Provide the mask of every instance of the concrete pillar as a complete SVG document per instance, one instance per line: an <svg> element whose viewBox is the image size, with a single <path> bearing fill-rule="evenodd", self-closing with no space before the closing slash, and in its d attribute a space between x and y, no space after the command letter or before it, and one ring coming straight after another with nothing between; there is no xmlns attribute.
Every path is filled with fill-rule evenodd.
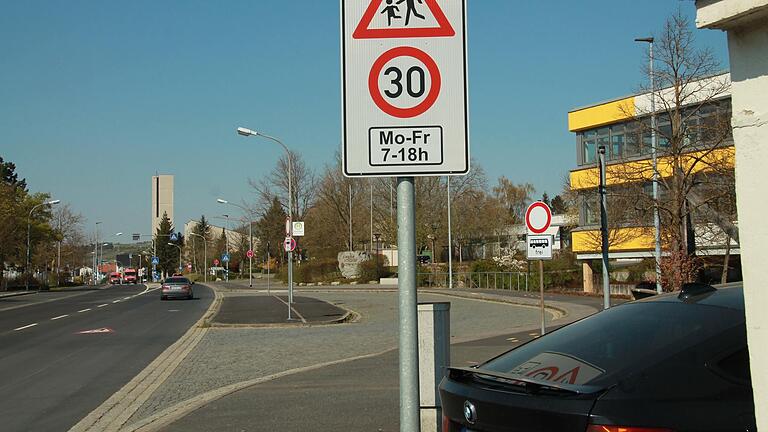
<svg viewBox="0 0 768 432"><path fill-rule="evenodd" d="M419 381L421 432L441 432L442 411L438 388L439 384L446 372L446 368L450 363L450 302L418 303L419 355Z"/></svg>
<svg viewBox="0 0 768 432"><path fill-rule="evenodd" d="M765 187L768 182L768 172L765 168L768 158L768 55L768 24L757 28L728 32L729 49L732 72L732 86L733 132L736 149L736 187L740 237L740 243L747 323L747 332L756 415L760 431L768 426L768 377L763 369L768 362L768 314L764 313L768 305L768 276L764 268L768 255L768 225L765 220L768 209Z"/></svg>
<svg viewBox="0 0 768 432"><path fill-rule="evenodd" d="M735 172L741 258L743 278L747 334L757 430L768 430L768 376L765 372L765 366L768 362L768 314L764 313L768 305L768 274L764 269L768 254L768 225L765 220L768 209L765 187L768 182L768 171L764 168L768 162L768 66L768 0L697 0L697 27L723 30L727 31L732 85L732 122L736 156Z"/></svg>
<svg viewBox="0 0 768 432"><path fill-rule="evenodd" d="M583 291L586 293L595 293L593 282L593 271L589 261L586 260L582 262L583 278Z"/></svg>

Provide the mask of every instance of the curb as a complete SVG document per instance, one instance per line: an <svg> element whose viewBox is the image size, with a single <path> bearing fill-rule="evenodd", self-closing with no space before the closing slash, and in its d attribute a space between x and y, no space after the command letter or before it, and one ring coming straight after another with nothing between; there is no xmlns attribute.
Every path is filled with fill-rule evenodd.
<svg viewBox="0 0 768 432"><path fill-rule="evenodd" d="M431 290L424 290L423 292L435 295L441 295L451 297L455 297L473 300L510 304L518 306L539 309L540 305L537 299L535 302L530 302L518 301L521 299L513 299L500 296L491 296L484 294L473 295L469 293L461 293L459 292L449 293ZM545 310L547 310L554 315L554 320L560 319L569 316L570 314L566 309L555 306L549 305L545 301Z"/></svg>
<svg viewBox="0 0 768 432"><path fill-rule="evenodd" d="M261 324L257 323L249 324L235 324L221 323L214 321L212 317L206 324L212 328L288 328L297 327L310 327L327 326L355 322L359 321L361 314L342 305L333 305L346 311L344 315L335 319L320 321L316 321L308 323L303 321L297 321L293 323L267 323ZM224 296L222 294L219 303L213 316L217 313ZM217 299L220 294L217 290ZM234 294L230 292L226 294Z"/></svg>
<svg viewBox="0 0 768 432"><path fill-rule="evenodd" d="M20 292L13 292L2 294L0 294L0 299L12 297L22 296L26 295L37 294L37 292L35 291L22 291Z"/></svg>
<svg viewBox="0 0 768 432"><path fill-rule="evenodd" d="M169 347L129 382L108 399L69 430L71 432L82 432L91 430L108 431L121 431L125 424L155 391L159 387L164 383L188 354L193 350L208 331L205 321L211 316L211 311L218 307L220 296L214 289L215 298L204 315L177 341Z"/></svg>

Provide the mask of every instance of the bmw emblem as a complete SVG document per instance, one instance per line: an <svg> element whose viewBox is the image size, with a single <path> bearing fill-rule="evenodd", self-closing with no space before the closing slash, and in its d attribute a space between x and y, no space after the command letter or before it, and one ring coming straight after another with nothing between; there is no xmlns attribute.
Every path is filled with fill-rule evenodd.
<svg viewBox="0 0 768 432"><path fill-rule="evenodd" d="M465 420L471 425L475 424L477 417L476 409L473 403L469 401L465 401L463 411Z"/></svg>

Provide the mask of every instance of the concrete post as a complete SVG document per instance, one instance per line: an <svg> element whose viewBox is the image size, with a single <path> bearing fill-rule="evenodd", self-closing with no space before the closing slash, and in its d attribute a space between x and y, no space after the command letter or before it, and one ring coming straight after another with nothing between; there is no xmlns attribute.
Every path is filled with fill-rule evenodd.
<svg viewBox="0 0 768 432"><path fill-rule="evenodd" d="M419 356L420 373L419 382L421 432L440 432L441 428L442 412L441 403L438 391L438 387L450 363L450 302L427 302L418 304Z"/></svg>
<svg viewBox="0 0 768 432"><path fill-rule="evenodd" d="M589 261L582 261L583 277L583 291L586 293L595 293L594 284L593 270L589 262Z"/></svg>

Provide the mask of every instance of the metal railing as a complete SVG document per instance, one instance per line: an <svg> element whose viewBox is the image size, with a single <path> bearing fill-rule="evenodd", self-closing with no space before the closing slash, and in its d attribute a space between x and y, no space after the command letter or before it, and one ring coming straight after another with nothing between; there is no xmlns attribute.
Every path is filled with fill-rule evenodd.
<svg viewBox="0 0 768 432"><path fill-rule="evenodd" d="M525 272L453 272L453 286L457 288L482 289L498 289L524 291L533 290L537 287L529 285L528 274ZM422 272L417 274L417 282L420 287L449 287L448 280L449 274L446 272Z"/></svg>

